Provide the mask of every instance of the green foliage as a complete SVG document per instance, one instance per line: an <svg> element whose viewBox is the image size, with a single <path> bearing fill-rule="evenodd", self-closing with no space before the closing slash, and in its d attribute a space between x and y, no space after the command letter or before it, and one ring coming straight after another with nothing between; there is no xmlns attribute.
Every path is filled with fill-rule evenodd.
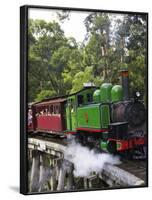
<svg viewBox="0 0 152 200"><path fill-rule="evenodd" d="M98 86L100 86L102 82L110 82L113 84L118 84L120 80L119 75L119 71L123 66L128 67L130 74L130 87L131 93L135 90L139 90L144 94L146 90L146 30L146 20L144 15L121 15L120 18L113 14L103 13L92 13L83 21L87 31L84 42L82 45L76 42L75 38L66 38L60 24L56 21L52 21L48 23L43 20L29 20L29 27L28 32L29 46L28 69L28 98L29 102L34 101L39 101L45 98L54 96L55 95L63 95L75 92L83 88L83 83L91 82ZM57 13L58 20L62 23L70 18L70 12L65 12L61 13Z"/></svg>
<svg viewBox="0 0 152 200"><path fill-rule="evenodd" d="M56 92L55 91L47 90L43 90L38 94L37 95L37 96L35 100L36 101L40 101L50 97L52 97L56 95Z"/></svg>
<svg viewBox="0 0 152 200"><path fill-rule="evenodd" d="M108 58L109 57L110 45L110 21L108 15L109 14L101 13L95 13L90 15L86 18L85 23L89 37L88 38L88 43L86 46L86 52L88 56L88 57L85 58L87 65L93 65L94 67L94 71L93 69L94 75L95 76L100 76L106 81L110 81L109 67L110 65Z"/></svg>
<svg viewBox="0 0 152 200"><path fill-rule="evenodd" d="M85 71L81 71L77 73L74 77L72 81L72 88L71 93L77 92L78 91L82 89L83 87L83 83L93 82L94 81L94 77L92 73L93 71L93 67L87 67L86 66Z"/></svg>

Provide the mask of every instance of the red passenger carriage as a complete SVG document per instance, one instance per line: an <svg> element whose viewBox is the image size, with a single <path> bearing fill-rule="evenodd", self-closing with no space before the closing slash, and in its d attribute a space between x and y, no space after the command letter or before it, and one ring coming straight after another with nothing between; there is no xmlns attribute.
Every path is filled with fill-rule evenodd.
<svg viewBox="0 0 152 200"><path fill-rule="evenodd" d="M64 98L58 98L56 99L52 99L40 102L41 103L36 103L31 107L32 113L32 125L28 126L28 131L32 130L31 129L31 127L33 127L33 131L36 132L54 133L61 132L65 130L66 130L66 116L64 106L65 108L66 99Z"/></svg>

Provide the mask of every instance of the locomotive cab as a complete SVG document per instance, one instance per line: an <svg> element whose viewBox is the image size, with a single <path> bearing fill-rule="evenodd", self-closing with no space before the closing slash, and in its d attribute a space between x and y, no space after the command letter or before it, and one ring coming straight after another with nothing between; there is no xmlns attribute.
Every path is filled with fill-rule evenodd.
<svg viewBox="0 0 152 200"><path fill-rule="evenodd" d="M77 132L78 124L80 118L78 116L78 112L79 108L83 108L86 105L90 105L90 104L92 101L93 97L93 93L96 89L96 87L92 86L88 87L86 87L79 91L70 95L69 96L67 99L66 109L67 127L67 132L69 133L73 133L73 134Z"/></svg>

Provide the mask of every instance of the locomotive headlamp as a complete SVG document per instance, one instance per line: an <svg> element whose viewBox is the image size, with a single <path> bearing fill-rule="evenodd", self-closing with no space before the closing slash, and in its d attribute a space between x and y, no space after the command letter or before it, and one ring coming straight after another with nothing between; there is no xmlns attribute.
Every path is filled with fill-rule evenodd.
<svg viewBox="0 0 152 200"><path fill-rule="evenodd" d="M141 95L139 91L138 91L135 93L137 95L135 96L139 98Z"/></svg>

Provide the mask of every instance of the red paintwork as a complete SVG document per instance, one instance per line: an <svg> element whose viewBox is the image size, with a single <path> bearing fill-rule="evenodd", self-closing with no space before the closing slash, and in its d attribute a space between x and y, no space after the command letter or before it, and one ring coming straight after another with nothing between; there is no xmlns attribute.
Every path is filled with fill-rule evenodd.
<svg viewBox="0 0 152 200"><path fill-rule="evenodd" d="M122 145L119 146L121 147L116 150L121 151L122 151L132 148L132 142L128 140L124 141L126 140L119 140L121 141L116 141Z"/></svg>
<svg viewBox="0 0 152 200"><path fill-rule="evenodd" d="M118 151L124 151L130 149L132 149L139 145L144 145L145 143L145 138L134 138L127 140L122 140L110 139L107 141L115 141L116 143L120 143L121 145L119 146L121 147L116 150Z"/></svg>
<svg viewBox="0 0 152 200"><path fill-rule="evenodd" d="M55 115L47 116L43 115L45 116L38 116L37 119L37 130L52 131L63 131L62 123L61 119L61 115Z"/></svg>
<svg viewBox="0 0 152 200"><path fill-rule="evenodd" d="M46 132L61 132L65 130L66 130L65 112L64 107L66 100L65 98L56 98L58 99L53 99L47 100L37 103L33 104L31 108L32 110L33 117L32 119L33 127L33 131ZM56 107L58 108L56 111ZM57 114L56 112L57 110Z"/></svg>
<svg viewBox="0 0 152 200"><path fill-rule="evenodd" d="M28 129L29 133L31 131L33 131L33 123L32 123L28 125Z"/></svg>
<svg viewBox="0 0 152 200"><path fill-rule="evenodd" d="M136 145L144 145L145 143L145 138L135 138L133 142L135 146Z"/></svg>
<svg viewBox="0 0 152 200"><path fill-rule="evenodd" d="M94 132L95 133L106 132L108 130L106 129L98 129L88 128L81 127L77 128L77 131L87 131L93 133Z"/></svg>
<svg viewBox="0 0 152 200"><path fill-rule="evenodd" d="M67 131L66 134L73 134L73 135L77 133L74 131Z"/></svg>

